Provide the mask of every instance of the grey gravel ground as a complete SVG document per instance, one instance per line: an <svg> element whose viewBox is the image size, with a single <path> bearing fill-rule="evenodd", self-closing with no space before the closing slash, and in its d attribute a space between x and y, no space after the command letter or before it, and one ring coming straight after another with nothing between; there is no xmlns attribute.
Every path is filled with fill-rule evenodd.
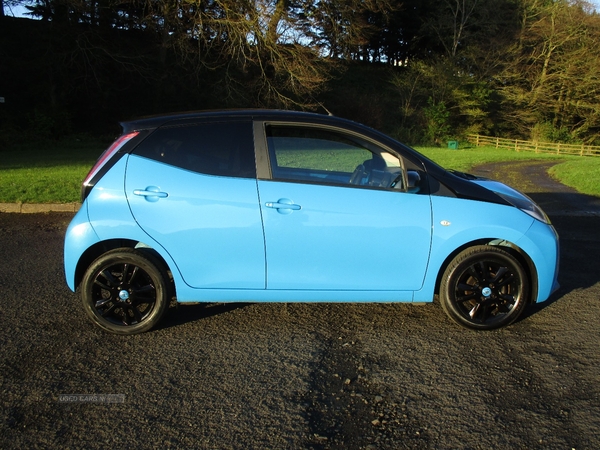
<svg viewBox="0 0 600 450"><path fill-rule="evenodd" d="M266 304L198 305L173 308L159 330L132 337L112 336L97 329L86 319L77 299L65 286L62 268L62 239L71 214L0 214L0 448L54 448L353 449L487 449L492 448L587 449L600 448L600 275L597 269L600 252L598 201L558 187L545 176L545 166L537 166L527 177L541 180L523 188L546 206L560 234L562 246L561 289L550 301L530 308L523 319L507 328L491 332L468 331L453 324L437 305L353 304ZM523 167L499 166L479 168L479 172L516 183ZM106 402L99 397L104 394L117 394ZM66 394L87 394L75 401Z"/></svg>

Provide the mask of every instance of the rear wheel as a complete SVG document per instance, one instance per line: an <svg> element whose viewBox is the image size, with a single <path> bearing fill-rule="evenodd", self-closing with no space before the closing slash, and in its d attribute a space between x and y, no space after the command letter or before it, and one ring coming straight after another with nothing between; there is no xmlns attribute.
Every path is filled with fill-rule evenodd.
<svg viewBox="0 0 600 450"><path fill-rule="evenodd" d="M503 248L492 246L476 246L459 253L445 270L440 287L440 298L442 307L449 317L461 325L471 328L484 330L498 328L512 323L521 315L528 301L529 281L527 274L518 260Z"/></svg>
<svg viewBox="0 0 600 450"><path fill-rule="evenodd" d="M169 303L168 277L162 266L152 258L134 249L122 248L105 253L93 262L84 275L80 289L84 309L94 322L104 329L112 333L128 335L140 333L149 330L159 322L167 308Z"/></svg>

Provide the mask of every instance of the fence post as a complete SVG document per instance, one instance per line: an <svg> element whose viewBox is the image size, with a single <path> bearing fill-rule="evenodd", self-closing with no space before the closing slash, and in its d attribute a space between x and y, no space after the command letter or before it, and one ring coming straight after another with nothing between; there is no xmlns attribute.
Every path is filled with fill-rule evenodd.
<svg viewBox="0 0 600 450"><path fill-rule="evenodd" d="M557 154L560 154L560 149L561 143L558 143L557 146Z"/></svg>
<svg viewBox="0 0 600 450"><path fill-rule="evenodd" d="M518 141L516 138L515 141L514 147L515 151L519 152L518 145Z"/></svg>

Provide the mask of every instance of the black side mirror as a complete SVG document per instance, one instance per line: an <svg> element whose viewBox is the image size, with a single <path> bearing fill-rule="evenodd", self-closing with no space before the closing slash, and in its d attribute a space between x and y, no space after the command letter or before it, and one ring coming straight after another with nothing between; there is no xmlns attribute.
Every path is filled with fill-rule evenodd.
<svg viewBox="0 0 600 450"><path fill-rule="evenodd" d="M416 193L420 190L420 186L421 178L418 172L413 170L408 170L407 173L407 183L408 181L407 191L410 193Z"/></svg>

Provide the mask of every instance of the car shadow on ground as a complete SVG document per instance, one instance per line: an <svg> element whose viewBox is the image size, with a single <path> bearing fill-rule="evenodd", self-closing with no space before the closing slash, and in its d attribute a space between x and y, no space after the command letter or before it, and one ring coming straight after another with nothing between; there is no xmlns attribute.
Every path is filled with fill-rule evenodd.
<svg viewBox="0 0 600 450"><path fill-rule="evenodd" d="M559 282L560 287L547 301L530 305L519 320L524 320L561 300L571 292L582 292L600 283L600 273L595 266L600 251L600 198L574 193L531 193L527 194L546 211L559 236L560 248Z"/></svg>
<svg viewBox="0 0 600 450"><path fill-rule="evenodd" d="M600 198L575 192L526 192L526 194L534 200L548 215L552 221L558 220L562 217L593 217L600 218Z"/></svg>
<svg viewBox="0 0 600 450"><path fill-rule="evenodd" d="M172 305L163 319L155 329L156 330L180 326L188 323L242 309L252 305L254 303L248 303L237 302L233 303L191 303L187 304L183 303Z"/></svg>

